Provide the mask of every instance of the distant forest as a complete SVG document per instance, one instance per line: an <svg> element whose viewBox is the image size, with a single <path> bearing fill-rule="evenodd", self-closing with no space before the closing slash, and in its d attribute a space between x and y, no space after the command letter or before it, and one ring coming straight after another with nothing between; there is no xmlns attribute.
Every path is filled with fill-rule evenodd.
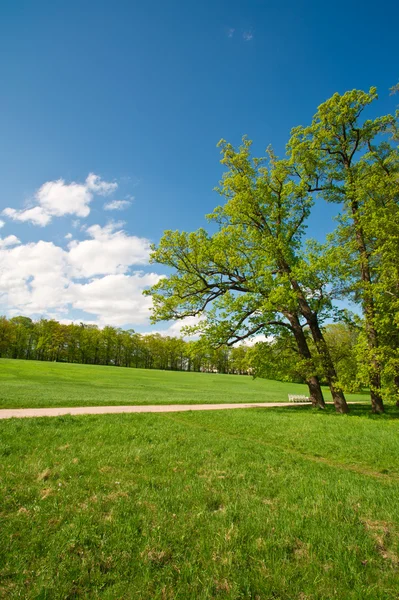
<svg viewBox="0 0 399 600"><path fill-rule="evenodd" d="M251 346L244 345L211 347L205 339L187 341L181 338L163 336L157 333L143 335L131 330L125 330L110 326L101 329L92 324L62 324L55 320L42 319L37 321L23 315L11 318L0 317L0 357L7 358L75 363L152 369L209 372L243 375L250 375L283 381L304 382L307 377L302 364L289 337L281 335L264 342L258 342ZM345 324L338 323L326 326L325 335L336 364L343 389L353 391L364 385L359 376L353 350L357 340L357 330Z"/></svg>
<svg viewBox="0 0 399 600"><path fill-rule="evenodd" d="M125 330L110 326L101 329L92 324L62 324L55 320L43 319L36 321L24 316L18 316L10 319L0 317L0 357L8 358L88 364L152 369L196 371L247 374L249 368L246 359L247 347L212 349L197 341L186 341L180 338L163 336L158 333L141 335L133 330Z"/></svg>

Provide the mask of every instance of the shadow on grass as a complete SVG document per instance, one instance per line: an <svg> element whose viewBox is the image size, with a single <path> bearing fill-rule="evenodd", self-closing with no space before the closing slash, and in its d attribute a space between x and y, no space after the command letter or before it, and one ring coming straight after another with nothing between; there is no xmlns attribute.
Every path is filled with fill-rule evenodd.
<svg viewBox="0 0 399 600"><path fill-rule="evenodd" d="M353 416L366 418L376 420L394 420L399 419L399 408L393 405L385 405L385 413L381 415L373 414L371 411L371 405L364 403L355 403L349 405L349 413L346 415L342 415L336 412L333 405L327 405L324 410L313 408L309 405L282 407L278 407L271 409L275 412L284 413L290 412L291 413L299 413L310 412L314 414L319 414L328 417L353 417ZM263 410L260 407L259 410Z"/></svg>

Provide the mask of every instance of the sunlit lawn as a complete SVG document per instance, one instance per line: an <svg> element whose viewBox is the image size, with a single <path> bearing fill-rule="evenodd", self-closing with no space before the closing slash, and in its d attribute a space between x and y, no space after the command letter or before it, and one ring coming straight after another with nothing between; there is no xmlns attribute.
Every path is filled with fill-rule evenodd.
<svg viewBox="0 0 399 600"><path fill-rule="evenodd" d="M395 408L386 417L370 417L365 408L353 409L351 416L337 416L330 410L320 414L307 407L147 415L118 415L12 420L0 422L0 598L49 599L96 598L107 599L299 599L366 599L398 598L399 583L399 419Z"/></svg>
<svg viewBox="0 0 399 600"><path fill-rule="evenodd" d="M289 394L308 394L307 387L303 385L256 379L246 376L149 370L140 369L45 362L0 359L0 408L41 407L134 404L184 404L199 403L286 402ZM368 400L367 396L347 396L351 400ZM325 393L326 400L331 400L327 389Z"/></svg>

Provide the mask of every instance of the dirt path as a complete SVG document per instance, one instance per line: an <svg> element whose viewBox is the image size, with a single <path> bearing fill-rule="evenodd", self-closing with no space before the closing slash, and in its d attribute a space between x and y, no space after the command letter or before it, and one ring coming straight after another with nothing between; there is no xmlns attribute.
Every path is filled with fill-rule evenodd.
<svg viewBox="0 0 399 600"><path fill-rule="evenodd" d="M66 415L84 415L134 413L152 413L175 412L191 411L210 410L219 410L245 408L259 408L282 407L310 405L308 402L300 403L293 403L284 402L280 403L255 403L233 404L207 404L185 405L149 405L139 406L135 405L123 406L67 407L51 408L4 409L0 409L0 419L4 419L30 417L50 417Z"/></svg>

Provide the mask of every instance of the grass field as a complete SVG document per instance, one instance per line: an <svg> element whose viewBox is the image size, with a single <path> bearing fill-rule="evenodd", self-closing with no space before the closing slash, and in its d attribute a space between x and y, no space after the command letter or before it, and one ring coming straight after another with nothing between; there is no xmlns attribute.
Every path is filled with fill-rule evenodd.
<svg viewBox="0 0 399 600"><path fill-rule="evenodd" d="M330 407L325 414L299 407L153 415L117 415L13 420L0 422L0 598L54 599L99 598L106 600L123 599L251 599L255 600L376 599L398 598L399 580L399 413L393 407L385 417L371 417L364 407L355 408L349 416L336 416Z"/></svg>
<svg viewBox="0 0 399 600"><path fill-rule="evenodd" d="M0 408L44 407L137 404L188 404L197 403L286 402L289 394L307 394L307 387L303 385L256 379L246 376L177 372L72 364L0 359ZM367 395L347 395L350 400L368 400ZM330 395L327 389L325 395L326 400L330 400Z"/></svg>

